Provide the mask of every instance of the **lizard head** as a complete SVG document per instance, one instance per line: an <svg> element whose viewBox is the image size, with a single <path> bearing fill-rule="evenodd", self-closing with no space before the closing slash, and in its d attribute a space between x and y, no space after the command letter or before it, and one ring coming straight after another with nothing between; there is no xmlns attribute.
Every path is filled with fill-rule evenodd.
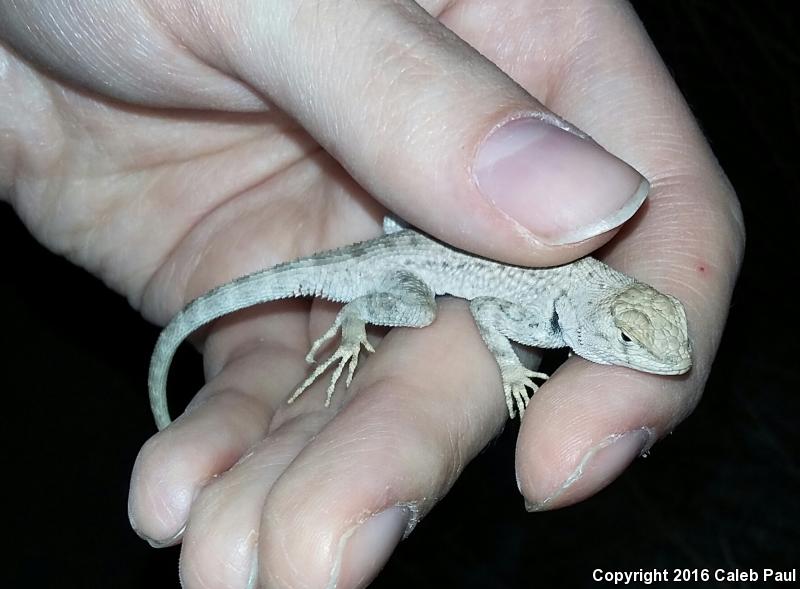
<svg viewBox="0 0 800 589"><path fill-rule="evenodd" d="M590 315L576 331L574 341L567 342L576 353L594 362L624 366L650 373L666 375L674 375L686 373L691 368L691 347L688 335L685 311L682 304L675 297L664 294L643 283L633 282L616 291L597 298Z"/></svg>

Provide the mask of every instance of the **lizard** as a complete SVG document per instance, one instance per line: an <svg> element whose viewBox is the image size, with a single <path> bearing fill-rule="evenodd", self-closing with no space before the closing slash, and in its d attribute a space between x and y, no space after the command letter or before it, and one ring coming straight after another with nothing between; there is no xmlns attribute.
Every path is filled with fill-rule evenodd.
<svg viewBox="0 0 800 589"><path fill-rule="evenodd" d="M450 295L465 299L484 342L497 361L510 419L523 414L531 396L539 387L533 379L546 380L548 375L524 367L511 343L547 348L567 348L594 363L618 365L653 374L678 375L691 369L691 349L684 306L678 299L616 270L590 256L557 267L533 268L502 263L451 247L390 217L385 217L383 236L285 262L229 281L194 299L176 314L160 334L152 356L148 382L151 408L159 430L170 424L166 395L167 376L176 348L195 330L226 314L266 302L297 297L317 297L344 304L329 329L313 342L305 360L313 365L316 353L341 330L340 345L327 359L320 363L287 399L290 404L335 363L324 404L329 406L337 382L347 367L346 387L351 384L362 346L367 352L375 352L366 336L366 324L393 327L426 327L436 318L436 295Z"/></svg>

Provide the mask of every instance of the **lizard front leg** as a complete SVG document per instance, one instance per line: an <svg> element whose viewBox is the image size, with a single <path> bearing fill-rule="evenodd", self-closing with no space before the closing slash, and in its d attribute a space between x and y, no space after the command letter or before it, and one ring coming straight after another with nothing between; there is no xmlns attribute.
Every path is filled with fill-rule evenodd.
<svg viewBox="0 0 800 589"><path fill-rule="evenodd" d="M539 389L533 378L546 380L548 375L527 369L521 362L513 349L510 340L527 345L549 345L552 338L546 323L530 316L522 306L501 299L490 297L479 297L471 301L470 308L483 340L495 358L499 368L509 414L512 420L515 416L515 404L521 418L530 400L527 390L529 389L534 393Z"/></svg>
<svg viewBox="0 0 800 589"><path fill-rule="evenodd" d="M317 378L338 361L326 393L325 406L329 405L336 385L345 367L348 366L348 375L345 383L346 387L351 384L362 345L368 352L375 352L366 337L365 324L395 327L425 327L435 319L436 305L433 292L421 279L408 272L397 272L386 278L377 291L354 299L343 306L330 328L313 343L306 357L306 362L313 363L316 352L341 329L341 341L335 352L315 369L297 388L288 400L290 404L301 395Z"/></svg>

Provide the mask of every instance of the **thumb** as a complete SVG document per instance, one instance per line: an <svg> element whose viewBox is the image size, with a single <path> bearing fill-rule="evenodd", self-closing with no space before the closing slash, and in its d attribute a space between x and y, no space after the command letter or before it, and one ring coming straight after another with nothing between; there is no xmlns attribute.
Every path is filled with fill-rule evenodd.
<svg viewBox="0 0 800 589"><path fill-rule="evenodd" d="M525 265L553 265L575 259L599 247L638 209L649 185L634 169L607 152L577 129L553 114L495 66L411 0L374 0L367 2L198 1L185 6L171 2L119 2L98 7L91 3L66 6L53 0L39 3L13 3L0 7L0 36L71 79L122 99L149 104L251 110L264 109L264 98L288 112L378 200L412 224L456 246L493 258ZM150 68L147 78L140 74L144 65ZM179 47L179 54L165 49Z"/></svg>
<svg viewBox="0 0 800 589"><path fill-rule="evenodd" d="M570 261L595 249L611 237L610 231L631 217L644 200L650 185L637 171L596 144L580 131L553 114L495 66L412 1L377 0L373 2L331 3L258 2L223 19L229 28L230 37L203 56L221 69L227 68L293 115L375 198L413 224L455 246L494 258L526 265L549 265Z"/></svg>

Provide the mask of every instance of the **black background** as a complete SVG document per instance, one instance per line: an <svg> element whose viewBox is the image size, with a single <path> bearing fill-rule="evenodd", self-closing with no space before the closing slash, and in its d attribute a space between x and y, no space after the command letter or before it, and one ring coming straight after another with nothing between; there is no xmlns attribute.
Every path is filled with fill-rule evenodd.
<svg viewBox="0 0 800 589"><path fill-rule="evenodd" d="M552 513L526 514L515 484L513 454L517 425L512 425L473 462L450 493L400 546L373 587L589 587L594 567L607 570L800 567L800 471L798 463L800 411L797 342L799 292L789 282L798 277L798 123L800 114L798 28L788 2L671 1L634 2L637 10L694 111L742 201L748 229L747 257L732 304L729 324L704 398L694 414L608 489L580 505ZM2 314L4 481L10 491L3 503L6 540L11 542L11 586L50 587L177 587L178 548L154 551L131 532L126 513L128 479L138 448L154 430L145 394L148 360L157 332L101 283L36 244L6 206L0 206L0 232L5 242L0 303ZM184 350L178 360L178 382L188 391L200 385L199 358Z"/></svg>

